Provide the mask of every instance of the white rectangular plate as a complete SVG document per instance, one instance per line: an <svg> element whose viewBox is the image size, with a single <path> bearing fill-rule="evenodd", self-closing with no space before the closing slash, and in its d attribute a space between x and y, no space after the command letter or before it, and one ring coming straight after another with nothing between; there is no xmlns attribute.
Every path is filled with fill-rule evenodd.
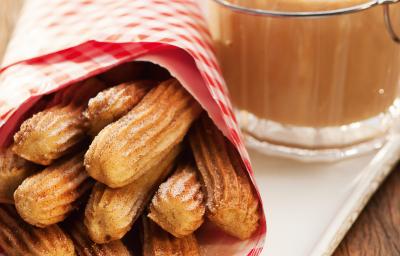
<svg viewBox="0 0 400 256"><path fill-rule="evenodd" d="M298 256L310 256L331 255L357 217L368 200L392 168L400 156L400 136L393 136L383 148L363 156L334 163L304 163L262 155L254 151L250 151L257 182L263 199L268 225L267 237L265 247L261 255Z"/></svg>

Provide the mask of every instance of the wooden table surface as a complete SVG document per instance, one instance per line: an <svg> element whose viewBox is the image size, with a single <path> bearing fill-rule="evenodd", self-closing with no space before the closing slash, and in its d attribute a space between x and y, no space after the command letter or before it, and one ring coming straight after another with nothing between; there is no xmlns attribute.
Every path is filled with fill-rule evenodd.
<svg viewBox="0 0 400 256"><path fill-rule="evenodd" d="M334 256L400 256L400 165L398 165L389 176L378 191L372 198L334 254ZM22 1L20 0L0 0L0 60L2 56L6 41L9 37L16 16Z"/></svg>
<svg viewBox="0 0 400 256"><path fill-rule="evenodd" d="M335 252L334 256L392 256L400 256L400 163L394 169L369 202L365 208Z"/></svg>

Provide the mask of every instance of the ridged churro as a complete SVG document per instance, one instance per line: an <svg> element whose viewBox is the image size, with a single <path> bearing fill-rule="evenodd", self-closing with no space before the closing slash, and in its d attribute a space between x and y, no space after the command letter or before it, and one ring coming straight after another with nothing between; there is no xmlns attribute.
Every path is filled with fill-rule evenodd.
<svg viewBox="0 0 400 256"><path fill-rule="evenodd" d="M69 238L56 224L45 228L40 228L34 227L26 223L21 219L13 206L8 206L0 205L0 246L4 251L7 256L73 256L75 253L73 242Z"/></svg>
<svg viewBox="0 0 400 256"><path fill-rule="evenodd" d="M79 153L73 157L67 157L59 161L42 171L26 179L17 189L14 194L15 204L18 212L25 221L35 226L42 227L57 223L65 219L71 211L75 209L79 203L79 199L92 187L93 182L87 174L83 165L83 154Z"/></svg>
<svg viewBox="0 0 400 256"><path fill-rule="evenodd" d="M37 166L33 164L18 156L12 152L11 148L4 149L0 149L0 203L14 203L14 198L13 196L14 192L24 179L33 174L37 170Z"/></svg>
<svg viewBox="0 0 400 256"><path fill-rule="evenodd" d="M224 231L240 239L247 239L255 232L258 227L259 215L259 205L257 197L254 192L250 181L245 172L244 166L241 162L240 157L233 146L223 135L205 114L195 124L189 136L190 143L205 189L207 201L206 203L207 207L206 216Z"/></svg>
<svg viewBox="0 0 400 256"><path fill-rule="evenodd" d="M55 160L68 153L79 143L84 139L87 128L82 112L92 94L98 90L104 88L104 85L99 81L95 79L89 79L78 87L90 92L86 92L81 96L73 95L73 88L77 87L70 88L65 92L62 100L50 107L34 115L30 118L24 121L21 126L19 131L14 136L14 142L13 151L18 155L33 162L43 165L49 165Z"/></svg>
<svg viewBox="0 0 400 256"><path fill-rule="evenodd" d="M177 238L171 235L167 232L163 230L159 227L151 220L143 215L142 222L143 220L143 256L172 256L170 255L179 256L200 256L200 249L194 234L189 235L182 238Z"/></svg>
<svg viewBox="0 0 400 256"><path fill-rule="evenodd" d="M156 82L148 80L141 81L137 81L124 83L103 91L89 101L87 110L83 113L87 119L89 124L89 131L90 135L95 136L107 125L117 120L124 115L140 102L140 101Z"/></svg>
<svg viewBox="0 0 400 256"><path fill-rule="evenodd" d="M175 159L180 151L180 146L176 146L158 166L147 172L145 176L122 188L110 188L105 185L100 183L96 183L93 189L88 203L86 207L85 216L85 224L88 229L91 239L98 243L103 243L122 238L131 228L133 224L145 208L153 193L157 187L170 172L174 166Z"/></svg>
<svg viewBox="0 0 400 256"><path fill-rule="evenodd" d="M200 227L204 220L205 207L203 199L203 194L199 181L197 180L195 167L191 164L181 164L173 175L165 182L161 184L150 204L148 217L169 233L179 238L190 234Z"/></svg>
<svg viewBox="0 0 400 256"><path fill-rule="evenodd" d="M74 219L70 219L64 223L64 229L70 236L75 246L76 253L80 256L133 256L125 246L121 240L117 240L104 244L97 244L90 239L88 232L85 226L81 220L79 216L74 216Z"/></svg>
<svg viewBox="0 0 400 256"><path fill-rule="evenodd" d="M123 117L117 121L105 127L95 138L85 156L85 165L88 172L93 178L113 188L124 186L136 180L140 177L159 164L162 159L171 151L173 147L182 141L190 126L200 113L201 109L200 105L182 87L177 80L171 79L163 82L149 92L136 107Z"/></svg>

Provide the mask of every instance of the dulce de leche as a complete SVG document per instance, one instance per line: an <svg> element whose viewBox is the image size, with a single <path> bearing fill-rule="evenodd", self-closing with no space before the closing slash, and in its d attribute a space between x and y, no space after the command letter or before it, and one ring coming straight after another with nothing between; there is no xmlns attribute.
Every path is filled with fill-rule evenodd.
<svg viewBox="0 0 400 256"><path fill-rule="evenodd" d="M400 65L400 46L392 40L385 26L382 8L378 6L362 11L349 14L315 18L296 18L259 16L234 11L211 0L210 26L217 53L235 107L253 114L261 119L273 121L277 123L299 127L333 127L345 125L369 119L386 112L395 101L399 85ZM359 0L242 0L229 2L249 8L277 11L303 12L333 10L368 2ZM390 7L392 20L395 25L400 23L400 5L395 4Z"/></svg>

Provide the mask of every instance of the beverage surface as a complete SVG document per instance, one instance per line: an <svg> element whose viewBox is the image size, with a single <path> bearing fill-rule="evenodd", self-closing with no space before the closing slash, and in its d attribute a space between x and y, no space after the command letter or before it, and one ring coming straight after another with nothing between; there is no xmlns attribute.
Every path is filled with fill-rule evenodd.
<svg viewBox="0 0 400 256"><path fill-rule="evenodd" d="M323 127L344 125L374 117L387 110L393 103L397 96L400 68L400 46L392 41L386 29L381 6L357 13L323 18L284 18L257 16L236 12L210 1L211 8L210 21L211 31L219 60L235 106L240 109L249 111L260 118L291 125L313 127ZM328 1L324 0L276 0L260 1L231 1L248 7L273 10L310 11L340 8L366 2L359 0ZM400 5L392 5L391 12L394 24L400 24Z"/></svg>

